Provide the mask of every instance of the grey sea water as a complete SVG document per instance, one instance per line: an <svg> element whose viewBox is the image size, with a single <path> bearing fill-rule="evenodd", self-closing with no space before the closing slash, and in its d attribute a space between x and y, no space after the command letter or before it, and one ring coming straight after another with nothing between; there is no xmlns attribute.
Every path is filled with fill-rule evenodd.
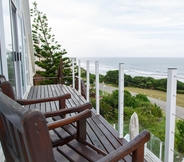
<svg viewBox="0 0 184 162"><path fill-rule="evenodd" d="M149 76L155 78L166 78L167 76L167 72L168 68L177 68L177 76L183 83L184 81L184 57L180 58L168 58L152 57L154 58L146 57L148 58L142 57L80 57L76 59L81 61L81 67L85 68L86 70L86 61L90 61L90 71L91 73L95 73L95 62L99 60L99 68L100 74L105 75L107 71L112 70L117 70L119 66L119 62L124 64L125 74L133 76Z"/></svg>

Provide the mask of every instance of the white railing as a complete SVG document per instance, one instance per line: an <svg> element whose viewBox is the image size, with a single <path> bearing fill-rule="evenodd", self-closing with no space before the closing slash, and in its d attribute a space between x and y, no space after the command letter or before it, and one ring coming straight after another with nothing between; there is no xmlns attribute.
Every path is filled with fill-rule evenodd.
<svg viewBox="0 0 184 162"><path fill-rule="evenodd" d="M96 80L95 84L96 90L96 112L98 116L100 113L100 106L99 108L100 103L99 96L100 98L99 93L99 63L97 60L95 63L95 68Z"/></svg>
<svg viewBox="0 0 184 162"><path fill-rule="evenodd" d="M165 146L164 161L168 162L172 162L174 159L174 144L175 124L176 104L176 91L177 81L176 77L177 73L177 69L175 68L168 68L167 87L167 92L166 111L166 123ZM124 106L124 73L123 64L119 64L119 97L118 118L118 126L119 138L123 138L123 124L124 118L123 120ZM97 60L95 63L95 70L96 80L95 84L96 88L96 114L99 115L100 113L100 109L99 104L100 106L99 89L99 63ZM87 93L89 93L89 62L88 60L86 69L87 71ZM160 151L161 152L162 152L162 144L161 142ZM161 159L162 155L163 154L159 154L159 159ZM89 102L89 94L87 96ZM81 85L82 84L78 85L81 86ZM80 61L79 64L80 66Z"/></svg>
<svg viewBox="0 0 184 162"><path fill-rule="evenodd" d="M87 83L86 88L87 88L86 91L86 98L89 103L90 98L89 100L90 96L89 97L90 94L89 93L90 89L89 91L90 85L90 78L89 73L90 75L89 70L90 70L89 67L89 63L91 62L87 61L86 66L86 82L87 80L86 85Z"/></svg>
<svg viewBox="0 0 184 162"><path fill-rule="evenodd" d="M119 98L118 102L119 100L118 107L118 126L119 138L123 138L124 120L124 73L123 64L119 64L119 91L118 96L119 94L118 98Z"/></svg>
<svg viewBox="0 0 184 162"><path fill-rule="evenodd" d="M73 82L73 89L75 89L75 59L73 57L72 62L72 77L73 79L72 78Z"/></svg>
<svg viewBox="0 0 184 162"><path fill-rule="evenodd" d="M81 63L79 59L78 62L78 91L80 95L81 93L81 78L80 80L81 76Z"/></svg>
<svg viewBox="0 0 184 162"><path fill-rule="evenodd" d="M174 158L174 139L175 127L175 123L176 105L176 97L173 96L176 96L176 90L177 80L175 76L177 75L177 69L170 69L172 68L168 69L167 87L167 92L166 109L166 123L165 140L165 152L164 161L167 162L173 162Z"/></svg>

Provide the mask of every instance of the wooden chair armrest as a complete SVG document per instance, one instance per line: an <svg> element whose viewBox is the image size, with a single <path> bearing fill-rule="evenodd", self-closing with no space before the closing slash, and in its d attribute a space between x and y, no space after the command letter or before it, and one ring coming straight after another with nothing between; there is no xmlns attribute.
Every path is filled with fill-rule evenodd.
<svg viewBox="0 0 184 162"><path fill-rule="evenodd" d="M144 144L148 141L150 140L150 133L146 130L144 130L136 137L131 141L122 146L116 150L112 152L101 159L97 161L100 162L111 162L117 161L121 159L132 152L132 160L133 162L137 160L140 162L143 162L144 160Z"/></svg>
<svg viewBox="0 0 184 162"><path fill-rule="evenodd" d="M69 118L56 121L47 125L49 130L57 128L65 125L70 124L74 122L81 121L79 120L85 119L89 117L91 117L91 111L88 109L80 113L75 116Z"/></svg>
<svg viewBox="0 0 184 162"><path fill-rule="evenodd" d="M66 94L54 97L43 98L39 99L33 99L29 100L25 99L16 99L16 103L17 102L22 105L27 105L39 103L45 102L56 101L62 102L66 100L67 99L71 98L71 95L68 93Z"/></svg>
<svg viewBox="0 0 184 162"><path fill-rule="evenodd" d="M55 116L59 116L64 115L70 113L79 112L83 111L87 109L91 109L92 107L93 106L89 103L85 103L85 104L78 106L70 108L58 110L50 112L48 112L44 113L44 114L46 118Z"/></svg>

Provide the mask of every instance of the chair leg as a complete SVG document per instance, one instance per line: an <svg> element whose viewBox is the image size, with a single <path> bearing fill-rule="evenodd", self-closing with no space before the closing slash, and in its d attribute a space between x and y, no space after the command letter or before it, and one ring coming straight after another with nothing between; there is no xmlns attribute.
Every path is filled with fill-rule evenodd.
<svg viewBox="0 0 184 162"><path fill-rule="evenodd" d="M83 119L77 122L77 136L78 140L83 139L81 140L86 140L86 119Z"/></svg>
<svg viewBox="0 0 184 162"><path fill-rule="evenodd" d="M141 162L144 162L144 144L143 146L139 148L132 153L132 162L139 162L137 161Z"/></svg>

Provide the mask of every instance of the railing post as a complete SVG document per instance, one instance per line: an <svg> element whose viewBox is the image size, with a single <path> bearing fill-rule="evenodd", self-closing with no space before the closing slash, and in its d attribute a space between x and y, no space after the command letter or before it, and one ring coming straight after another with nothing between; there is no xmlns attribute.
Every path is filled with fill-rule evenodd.
<svg viewBox="0 0 184 162"><path fill-rule="evenodd" d="M124 120L123 115L124 117L124 70L123 65L125 64L121 63L119 65L119 90L118 103L119 101L118 106L118 126L119 138L123 138L123 134Z"/></svg>
<svg viewBox="0 0 184 162"><path fill-rule="evenodd" d="M72 72L73 84L73 89L75 89L75 72L74 63L75 59L73 57L72 62Z"/></svg>
<svg viewBox="0 0 184 162"><path fill-rule="evenodd" d="M81 63L79 59L78 61L78 91L81 96Z"/></svg>
<svg viewBox="0 0 184 162"><path fill-rule="evenodd" d="M86 94L87 96L86 95L87 99L87 102L89 102L89 88L90 84L89 79L90 81L89 72L89 61L87 61L86 68L87 74L87 78L86 76L87 80L87 85Z"/></svg>
<svg viewBox="0 0 184 162"><path fill-rule="evenodd" d="M144 156L148 155L147 154L147 141L144 146Z"/></svg>
<svg viewBox="0 0 184 162"><path fill-rule="evenodd" d="M160 142L160 150L159 157L161 161L162 158L162 142Z"/></svg>
<svg viewBox="0 0 184 162"><path fill-rule="evenodd" d="M101 114L98 112L100 112L99 107L99 63L97 60L95 63L95 67L96 81L95 85L96 89L96 109L97 115Z"/></svg>
<svg viewBox="0 0 184 162"><path fill-rule="evenodd" d="M167 162L173 162L174 152L174 138L175 126L175 122L176 104L176 89L177 81L176 77L175 77L177 73L177 69L175 68L169 68L168 70L167 87L167 92L166 109L166 123L165 140L165 148L164 161Z"/></svg>

